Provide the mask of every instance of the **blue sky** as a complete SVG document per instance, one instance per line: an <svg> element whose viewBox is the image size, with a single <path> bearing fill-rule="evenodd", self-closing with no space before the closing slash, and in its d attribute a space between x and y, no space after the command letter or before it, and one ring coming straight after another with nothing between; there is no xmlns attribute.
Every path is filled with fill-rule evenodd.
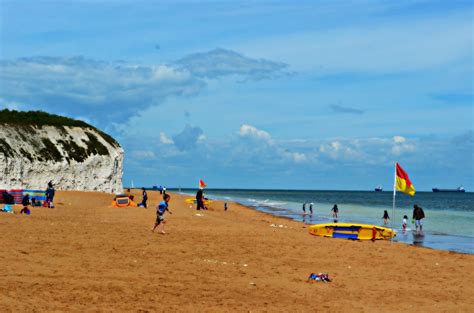
<svg viewBox="0 0 474 313"><path fill-rule="evenodd" d="M115 136L125 149L124 183L147 186L158 185L196 187L200 177L211 187L337 189L367 190L381 184L388 190L393 183L393 163L398 160L409 174L417 190L428 190L434 187L456 187L462 184L469 190L474 190L473 87L473 7L471 1L56 1L0 1L1 26L0 65L0 107L22 110L42 110L86 120Z"/></svg>

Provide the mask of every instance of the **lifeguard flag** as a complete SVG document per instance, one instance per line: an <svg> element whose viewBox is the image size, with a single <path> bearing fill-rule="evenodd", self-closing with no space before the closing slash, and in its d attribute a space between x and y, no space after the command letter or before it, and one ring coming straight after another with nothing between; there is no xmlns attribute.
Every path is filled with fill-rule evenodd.
<svg viewBox="0 0 474 313"><path fill-rule="evenodd" d="M398 163L396 163L396 188L397 190L410 195L410 196L414 196L414 195L416 191L406 172L404 171Z"/></svg>
<svg viewBox="0 0 474 313"><path fill-rule="evenodd" d="M207 186L203 180L201 178L199 181L199 187L202 188L208 187Z"/></svg>

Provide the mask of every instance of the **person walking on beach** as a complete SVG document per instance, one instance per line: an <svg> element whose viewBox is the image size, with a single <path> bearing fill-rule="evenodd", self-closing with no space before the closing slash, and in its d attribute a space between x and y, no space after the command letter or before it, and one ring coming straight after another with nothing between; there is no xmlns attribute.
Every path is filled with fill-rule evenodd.
<svg viewBox="0 0 474 313"><path fill-rule="evenodd" d="M49 183L48 181L48 186L45 193L46 197L46 202L48 207L50 208L54 208L53 199L54 201L55 191L52 181L50 181Z"/></svg>
<svg viewBox="0 0 474 313"><path fill-rule="evenodd" d="M415 221L416 231L418 231L418 229L421 233L423 224L423 218L424 220L425 216L423 209L416 204L412 207L414 208L413 213L413 217L411 218Z"/></svg>
<svg viewBox="0 0 474 313"><path fill-rule="evenodd" d="M204 203L203 189L201 188L200 187L196 194L196 203L197 205L196 210L205 210Z"/></svg>
<svg viewBox="0 0 474 313"><path fill-rule="evenodd" d="M227 211L228 207L228 205L226 201L224 204L224 210Z"/></svg>
<svg viewBox="0 0 474 313"><path fill-rule="evenodd" d="M386 210L384 210L383 218L384 222L384 225L387 225L389 223L390 219L389 214L388 216L388 211Z"/></svg>
<svg viewBox="0 0 474 313"><path fill-rule="evenodd" d="M334 205L331 211L332 211L332 217L334 218L334 222L337 222L338 216L338 212L339 210L337 204L334 204Z"/></svg>
<svg viewBox="0 0 474 313"><path fill-rule="evenodd" d="M303 203L302 208L303 214L306 214L306 203Z"/></svg>
<svg viewBox="0 0 474 313"><path fill-rule="evenodd" d="M140 206L144 206L142 207L147 208L147 199L148 199L146 190L143 186L142 188L142 200L140 204L138 205Z"/></svg>
<svg viewBox="0 0 474 313"><path fill-rule="evenodd" d="M164 226L166 222L163 216L167 210L171 215L172 213L168 207L168 203L169 203L171 196L166 194L162 196L164 201L160 202L158 206L157 207L155 224L152 230L153 233L157 227L161 224L161 233L164 234L166 233L164 229Z"/></svg>

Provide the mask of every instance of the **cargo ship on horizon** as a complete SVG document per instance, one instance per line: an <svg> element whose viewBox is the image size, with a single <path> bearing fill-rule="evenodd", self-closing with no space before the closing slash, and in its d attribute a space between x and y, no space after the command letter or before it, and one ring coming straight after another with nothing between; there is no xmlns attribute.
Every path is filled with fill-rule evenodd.
<svg viewBox="0 0 474 313"><path fill-rule="evenodd" d="M432 191L435 192L465 192L465 190L463 186L461 186L455 189L446 189L436 188L432 188Z"/></svg>

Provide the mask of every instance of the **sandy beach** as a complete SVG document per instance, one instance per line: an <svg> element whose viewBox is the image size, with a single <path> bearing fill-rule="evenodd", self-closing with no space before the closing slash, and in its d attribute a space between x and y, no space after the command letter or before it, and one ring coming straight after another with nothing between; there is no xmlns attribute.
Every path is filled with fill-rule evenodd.
<svg viewBox="0 0 474 313"><path fill-rule="evenodd" d="M222 312L313 312L317 311L344 312L474 312L474 255L440 251L384 241L366 242L314 237L308 234L307 227L300 222L274 217L234 203L229 203L229 210L224 212L222 202L214 202L209 211L198 211L183 202L185 197L173 194L170 204L171 215L167 214L166 235L150 232L155 220L155 208L160 196L158 192L149 192L149 209L133 207L117 208L111 205L113 195L103 193L58 191L56 197L56 209L33 208L30 216L1 213L0 228L2 235L0 255L1 265L0 304L3 312L46 311L112 311L171 312L175 311ZM306 281L311 272L327 272L334 281L327 283ZM140 190L134 190L135 199L140 199ZM18 213L22 207L16 206L14 210Z"/></svg>

